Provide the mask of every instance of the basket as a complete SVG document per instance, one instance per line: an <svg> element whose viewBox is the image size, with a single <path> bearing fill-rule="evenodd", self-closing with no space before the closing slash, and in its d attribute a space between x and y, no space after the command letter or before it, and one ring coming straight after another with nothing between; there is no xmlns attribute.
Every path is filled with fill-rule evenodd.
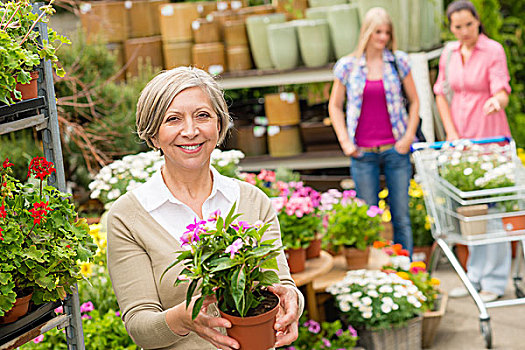
<svg viewBox="0 0 525 350"><path fill-rule="evenodd" d="M439 308L435 311L428 311L423 314L422 329L422 348L429 348L432 346L437 330L442 319L445 313L448 300L448 294L445 292L440 292Z"/></svg>
<svg viewBox="0 0 525 350"><path fill-rule="evenodd" d="M378 330L372 330L364 328L356 328L358 332L359 337L357 345L363 347L368 350L420 350L422 342L422 321L423 317L419 316L408 321L404 326Z"/></svg>
<svg viewBox="0 0 525 350"><path fill-rule="evenodd" d="M214 21L210 21L207 19L200 18L193 21L191 25L193 33L194 42L198 44L203 43L219 42L221 39L220 34L219 27L218 23Z"/></svg>
<svg viewBox="0 0 525 350"><path fill-rule="evenodd" d="M466 221L459 219L461 234L467 236L472 235L485 234L487 230L486 231L487 221L485 220L480 220ZM457 208L457 213L465 217L473 217L483 215L487 215L488 211L488 204L480 204L478 205L464 206Z"/></svg>

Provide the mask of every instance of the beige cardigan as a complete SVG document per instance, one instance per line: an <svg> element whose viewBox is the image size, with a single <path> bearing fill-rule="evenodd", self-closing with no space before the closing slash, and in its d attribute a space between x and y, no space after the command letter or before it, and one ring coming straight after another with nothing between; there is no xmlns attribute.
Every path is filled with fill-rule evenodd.
<svg viewBox="0 0 525 350"><path fill-rule="evenodd" d="M127 331L137 345L146 349L177 349L190 350L217 349L194 333L184 336L175 335L166 323L166 310L184 301L187 287L186 283L176 288L172 285L182 268L174 267L165 275L161 284L160 277L165 269L176 257L175 252L182 249L179 242L164 229L142 206L132 192L128 192L113 204L108 216L107 259L109 273ZM253 223L258 220L265 222L272 222L271 226L265 234L265 239L279 238L276 244L281 245L279 225L276 214L267 196L257 188L245 182L238 181L240 188L240 198L237 212L243 215L238 219ZM279 276L282 284L295 287L283 252L278 256ZM304 306L304 298L296 288L301 313ZM214 315L218 316L217 306L213 305L207 310Z"/></svg>

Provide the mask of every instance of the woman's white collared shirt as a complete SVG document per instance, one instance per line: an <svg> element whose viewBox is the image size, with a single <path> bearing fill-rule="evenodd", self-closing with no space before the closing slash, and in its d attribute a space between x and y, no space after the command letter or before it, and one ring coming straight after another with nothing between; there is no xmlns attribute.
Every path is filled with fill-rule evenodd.
<svg viewBox="0 0 525 350"><path fill-rule="evenodd" d="M176 239L179 240L182 235L186 230L186 226L194 222L194 219L198 217L196 213L189 207L176 198L169 190L164 181L160 169L144 184L133 190L133 193L144 208L160 225ZM222 175L212 167L210 167L213 177L213 182L211 194L204 202L202 208L203 219L205 220L214 212L218 209L221 211L221 215L226 215L229 211L234 203L238 203L240 196L240 186L233 179Z"/></svg>

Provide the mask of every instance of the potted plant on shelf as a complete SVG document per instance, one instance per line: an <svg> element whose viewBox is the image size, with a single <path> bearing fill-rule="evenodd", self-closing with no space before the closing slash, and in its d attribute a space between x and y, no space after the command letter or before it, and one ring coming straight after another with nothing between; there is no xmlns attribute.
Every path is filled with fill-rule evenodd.
<svg viewBox="0 0 525 350"><path fill-rule="evenodd" d="M321 230L322 219L318 209L320 202L320 194L311 188L303 186L302 183L290 183L285 191L290 194L272 198L272 204L277 212L280 225L283 244L286 248L286 253L291 273L297 273L303 271L305 267L306 255L306 250L314 240L317 234Z"/></svg>
<svg viewBox="0 0 525 350"><path fill-rule="evenodd" d="M354 196L356 191L344 191L341 196L338 202L330 206L327 212L327 221L323 240L331 245L336 252L343 247L348 269L358 269L366 267L368 263L369 249L373 242L379 239L382 228L382 220L381 218L382 210L375 206L369 206L362 200Z"/></svg>
<svg viewBox="0 0 525 350"><path fill-rule="evenodd" d="M51 61L58 76L64 76L64 70L58 66L58 58L55 53L62 43L70 43L66 37L59 35L52 29L48 27L48 40L39 40L40 33L34 27L40 22L48 23L49 18L55 11L52 6L53 0L47 5L40 6L41 15L33 13L33 4L28 0L18 0L14 1L0 2L0 39L2 50L0 57L0 101L6 104L10 104L17 100L36 97L36 81L39 72L34 72L42 59ZM30 95L22 94L19 89L34 80L34 88Z"/></svg>
<svg viewBox="0 0 525 350"><path fill-rule="evenodd" d="M196 300L192 312L193 319L197 316L206 297L215 295L221 315L232 323L232 327L227 330L228 334L239 342L242 349L267 350L275 345L275 332L273 327L278 309L279 298L264 288L280 282L277 272L277 256L283 247L274 246L274 241L263 240L263 235L270 224L256 223L252 225L246 222L236 220L240 214L233 215L235 208L235 204L225 218L221 217L218 211L207 221L200 221L188 226L188 230L181 238L182 244L190 248L180 251L175 261L166 268L161 278L171 269L181 263L183 267L174 285L189 283L186 302L188 306L194 294L201 292Z"/></svg>
<svg viewBox="0 0 525 350"><path fill-rule="evenodd" d="M421 310L425 297L411 281L403 279L397 275L375 270L354 270L348 272L343 280L327 288L327 292L335 296L337 306L342 315L343 320L357 329L359 336L358 345L362 346L369 350L385 350L401 348L414 349L420 348L421 342ZM396 338L396 343L390 340Z"/></svg>
<svg viewBox="0 0 525 350"><path fill-rule="evenodd" d="M44 184L44 180L55 171L53 164L42 157L34 157L29 166L28 177L38 179L38 186L31 183L22 183L10 175L12 163L6 158L0 169L1 178L0 191L1 202L0 209L0 294L0 314L4 323L14 322L17 317L10 311L18 298L31 295L30 299L37 305L46 302L65 298L78 279L82 278L80 264L89 260L97 249L89 234L89 227L84 219L78 220L74 205L69 202L70 195Z"/></svg>

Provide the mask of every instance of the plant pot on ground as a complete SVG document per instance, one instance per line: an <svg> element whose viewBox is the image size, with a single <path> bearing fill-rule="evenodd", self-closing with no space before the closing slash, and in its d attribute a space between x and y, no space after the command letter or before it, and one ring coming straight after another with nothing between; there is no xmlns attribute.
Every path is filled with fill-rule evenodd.
<svg viewBox="0 0 525 350"><path fill-rule="evenodd" d="M278 268L276 259L283 247L273 245L274 241L263 240L263 235L271 223L253 225L235 220L241 215L235 214L235 203L228 214L223 218L217 210L207 221L198 221L188 226L188 230L181 238L182 245L190 248L179 251L176 260L162 273L161 280L170 269L176 266L183 266L174 284L175 288L183 283L189 283L186 303L191 303L194 294L201 294L196 298L191 316L196 319L206 297L215 296L218 301L218 307L221 312L243 318L249 323L256 323L250 315L254 314L258 307L268 311L279 308L265 304L274 297L265 295L264 288L281 282L275 270ZM235 325L234 335L228 329L228 334L238 341L243 349L267 350L275 344L275 332L273 328L276 314L262 314L268 319L264 326L258 327L256 331L269 342L265 343L260 342L261 348L245 342L239 335L242 330L246 331L247 327ZM253 331L248 330L248 341L256 337ZM245 278L238 278L241 274Z"/></svg>

